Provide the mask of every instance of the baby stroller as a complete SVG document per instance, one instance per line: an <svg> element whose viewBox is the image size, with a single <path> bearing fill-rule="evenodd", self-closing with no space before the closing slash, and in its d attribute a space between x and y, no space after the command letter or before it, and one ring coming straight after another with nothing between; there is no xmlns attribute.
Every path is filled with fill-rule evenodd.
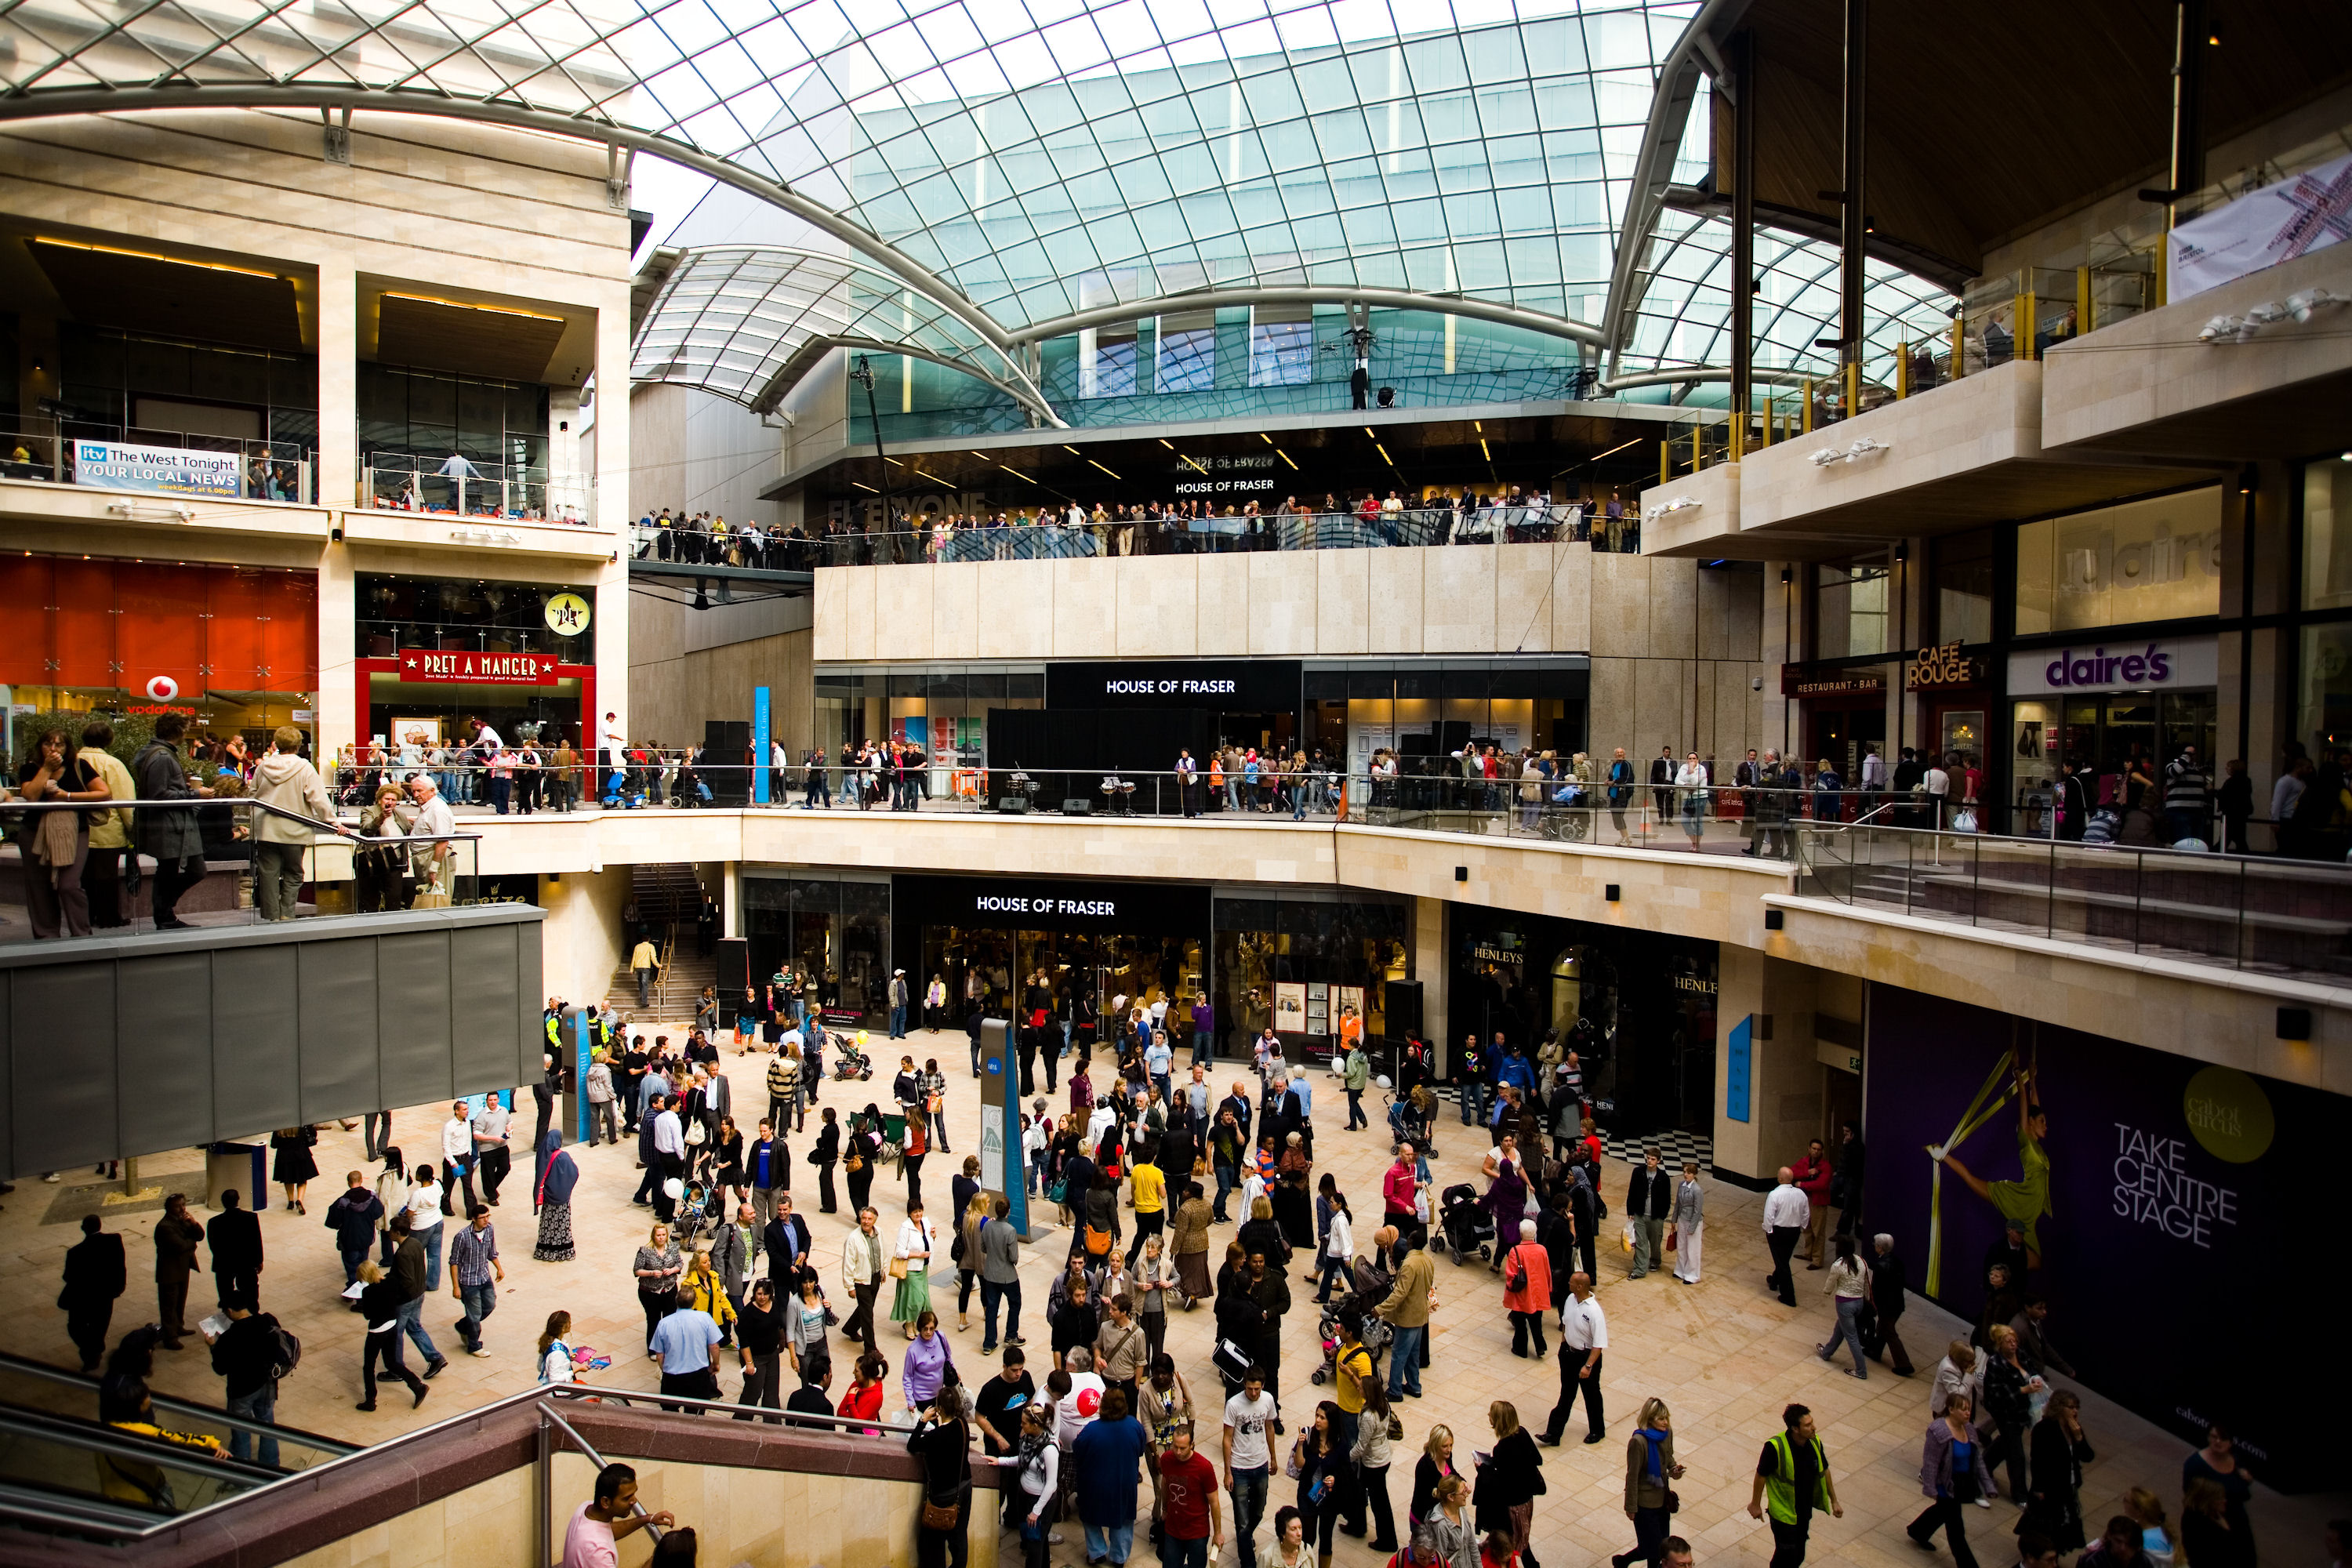
<svg viewBox="0 0 2352 1568"><path fill-rule="evenodd" d="M1459 1184L1444 1188L1441 1199L1440 1225L1450 1258L1458 1267L1472 1254L1481 1259L1488 1258L1495 1234L1494 1225L1475 1187L1469 1184Z"/></svg>
<svg viewBox="0 0 2352 1568"><path fill-rule="evenodd" d="M874 1072L873 1061L868 1054L858 1049L851 1036L843 1032L827 1030L838 1058L830 1075L835 1079L845 1081L871 1079Z"/></svg>
<svg viewBox="0 0 2352 1568"><path fill-rule="evenodd" d="M1389 1098L1388 1118L1393 1139L1399 1142L1411 1142L1419 1153L1433 1156L1437 1153L1434 1139L1436 1100L1427 1089L1419 1085L1402 1095L1391 1093Z"/></svg>
<svg viewBox="0 0 2352 1568"><path fill-rule="evenodd" d="M1339 1343L1339 1326L1341 1317L1351 1310L1361 1318L1360 1341L1371 1357L1377 1373L1381 1358L1394 1338L1391 1324L1374 1316L1374 1309L1386 1300L1393 1284L1393 1275L1375 1259L1359 1258L1354 1261L1351 1289L1348 1295L1336 1299L1323 1307L1318 1333L1322 1346L1322 1364L1310 1374L1312 1383L1321 1385L1334 1377Z"/></svg>

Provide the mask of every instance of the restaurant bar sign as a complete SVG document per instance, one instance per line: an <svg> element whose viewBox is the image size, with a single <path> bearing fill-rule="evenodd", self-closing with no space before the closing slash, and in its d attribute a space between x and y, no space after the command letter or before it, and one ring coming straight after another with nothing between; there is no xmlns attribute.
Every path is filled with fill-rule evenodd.
<svg viewBox="0 0 2352 1568"><path fill-rule="evenodd" d="M557 658L553 654L408 649L400 654L400 679L416 682L496 685L555 685L557 679Z"/></svg>
<svg viewBox="0 0 2352 1568"><path fill-rule="evenodd" d="M1905 665L1906 689L1914 692L1969 688L1983 684L1988 670L1984 661L1961 653L1962 644L1957 641L1920 649L1916 658Z"/></svg>
<svg viewBox="0 0 2352 1568"><path fill-rule="evenodd" d="M1818 670L1804 665L1783 665L1781 679L1782 696L1803 699L1882 695L1885 689L1885 677L1881 670L1871 668Z"/></svg>
<svg viewBox="0 0 2352 1568"><path fill-rule="evenodd" d="M84 486L131 491L235 499L242 495L242 459L237 454L76 438L72 443L74 482Z"/></svg>

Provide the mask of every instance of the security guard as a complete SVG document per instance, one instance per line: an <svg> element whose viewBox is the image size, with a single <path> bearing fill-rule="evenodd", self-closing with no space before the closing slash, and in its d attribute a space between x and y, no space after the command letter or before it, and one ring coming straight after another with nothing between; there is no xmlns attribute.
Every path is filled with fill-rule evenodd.
<svg viewBox="0 0 2352 1568"><path fill-rule="evenodd" d="M1836 1497L1829 1466L1809 1406L1791 1403L1783 1411L1784 1430L1768 1441L1761 1453L1748 1512L1755 1519L1766 1519L1768 1507L1775 1547L1769 1568L1799 1568L1804 1560L1811 1518L1815 1509L1826 1509L1838 1519L1844 1512Z"/></svg>

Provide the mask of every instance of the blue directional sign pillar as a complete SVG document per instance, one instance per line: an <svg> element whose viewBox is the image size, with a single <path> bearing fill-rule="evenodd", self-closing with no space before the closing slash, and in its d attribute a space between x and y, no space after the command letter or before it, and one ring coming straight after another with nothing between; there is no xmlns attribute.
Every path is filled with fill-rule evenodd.
<svg viewBox="0 0 2352 1568"><path fill-rule="evenodd" d="M589 1136L591 1110L586 1093L591 1058L591 1040L584 1010L575 1007L568 1010L564 1021L569 1026L574 1059L572 1079L574 1087L572 1098L575 1113L574 1143L584 1144Z"/></svg>
<svg viewBox="0 0 2352 1568"><path fill-rule="evenodd" d="M1010 1206L1008 1220L1025 1239L1035 1239L1029 1222L1020 1125L1020 1103L1014 1070L1012 1030L1005 1020L989 1017L982 1025L982 1094L980 1147L982 1189L992 1196L1004 1196Z"/></svg>
<svg viewBox="0 0 2352 1568"><path fill-rule="evenodd" d="M770 804L771 773L769 768L771 723L771 688L764 686L755 688L751 755L751 789L750 797L756 805Z"/></svg>

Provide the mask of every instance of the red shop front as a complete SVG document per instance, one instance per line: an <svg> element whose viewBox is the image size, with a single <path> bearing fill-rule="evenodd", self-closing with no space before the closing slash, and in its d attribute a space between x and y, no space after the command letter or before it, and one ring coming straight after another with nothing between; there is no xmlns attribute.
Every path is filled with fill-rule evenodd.
<svg viewBox="0 0 2352 1568"><path fill-rule="evenodd" d="M424 743L461 743L472 738L463 721L476 717L490 724L505 740L583 743L583 720L594 714L595 666L562 662L552 653L417 647L401 649L393 657L357 659L358 711L366 715L370 740L394 746L420 735Z"/></svg>

